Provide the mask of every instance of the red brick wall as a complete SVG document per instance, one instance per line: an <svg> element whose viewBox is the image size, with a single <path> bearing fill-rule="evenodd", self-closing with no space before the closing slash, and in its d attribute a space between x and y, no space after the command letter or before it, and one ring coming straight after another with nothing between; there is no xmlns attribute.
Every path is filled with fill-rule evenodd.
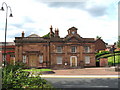
<svg viewBox="0 0 120 90"><path fill-rule="evenodd" d="M29 67L29 57L28 57L30 53L25 53L28 51L36 51L40 52L35 54L39 54L37 55L42 54L43 56L43 60L45 61L49 61L49 60L51 61L50 66L51 64L51 67L61 68L70 67L70 57L72 56L76 56L77 58L77 65L78 67L89 66L95 66L95 54L93 53L95 50L95 45L93 43L89 43L90 49L90 53L84 53L84 46L79 44L80 43L74 43L77 48L77 52L75 53L71 53L71 45L73 43L60 43L54 42L56 43L51 43L50 46L50 53L51 53L49 57L49 47L48 43L32 43L31 45L31 43L19 45L16 45L15 52L16 50L15 54L16 62L17 60L22 61L22 55L25 54L27 55L27 63ZM91 61L90 59L91 63L88 65L84 65L84 59L85 55L89 55L91 57ZM56 57L58 56L62 56L63 58L63 63L62 65L58 65L56 61ZM56 53L56 47L61 45L63 48L63 52L61 53ZM42 64L39 64L39 62L35 62L37 63L37 67L47 66L46 65L46 63ZM65 62L67 62L67 64L65 67Z"/></svg>
<svg viewBox="0 0 120 90"><path fill-rule="evenodd" d="M99 51L100 50L105 50L106 48L105 42L103 40L99 39L97 39L95 43L95 50Z"/></svg>
<svg viewBox="0 0 120 90"><path fill-rule="evenodd" d="M108 66L108 59L106 58L100 58L100 66Z"/></svg>

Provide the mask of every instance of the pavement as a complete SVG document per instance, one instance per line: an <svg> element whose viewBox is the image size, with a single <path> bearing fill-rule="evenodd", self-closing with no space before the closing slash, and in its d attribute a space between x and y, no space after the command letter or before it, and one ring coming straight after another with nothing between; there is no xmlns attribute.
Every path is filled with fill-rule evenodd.
<svg viewBox="0 0 120 90"><path fill-rule="evenodd" d="M107 67L99 67L97 68L90 68L76 69L70 69L56 70L52 70L56 73L52 74L45 74L41 75L41 77L50 78L120 78L119 72L114 71L113 68Z"/></svg>

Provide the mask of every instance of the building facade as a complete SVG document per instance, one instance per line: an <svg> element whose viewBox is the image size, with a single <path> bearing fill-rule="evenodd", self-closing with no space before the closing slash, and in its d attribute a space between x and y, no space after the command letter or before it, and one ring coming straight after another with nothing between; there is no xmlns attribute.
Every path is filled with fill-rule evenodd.
<svg viewBox="0 0 120 90"><path fill-rule="evenodd" d="M76 27L72 27L67 30L68 31L68 35L65 36L67 37L61 38L60 38L59 34L59 30L58 29L53 32L53 29L51 25L50 30L50 32L48 37L41 37L35 34L33 34L27 37L24 36L25 33L23 31L21 37L15 37L15 60L17 61L21 61L30 67L34 67L38 68L43 67L56 68L54 69L65 68L77 68L91 66L96 66L95 54L96 48L96 42L95 44L96 40L98 44L98 41L93 38L83 38L77 33L77 29ZM99 43L101 43L104 45L103 41L99 40Z"/></svg>
<svg viewBox="0 0 120 90"><path fill-rule="evenodd" d="M13 63L14 65L15 61L15 43L13 42L6 42L6 51L5 53L4 51L5 47L5 43L4 42L0 42L0 63L1 65L3 60L4 62L4 54L6 53L6 59L5 59L8 64L11 63Z"/></svg>

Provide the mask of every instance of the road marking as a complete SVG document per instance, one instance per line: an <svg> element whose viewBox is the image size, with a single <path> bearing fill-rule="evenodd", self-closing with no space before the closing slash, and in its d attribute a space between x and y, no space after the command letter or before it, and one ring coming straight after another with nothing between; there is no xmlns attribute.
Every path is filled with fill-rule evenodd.
<svg viewBox="0 0 120 90"><path fill-rule="evenodd" d="M77 88L81 88L79 87L84 88L96 88L94 87L99 88L104 88L102 87L107 88L110 86L94 86L82 85L61 85L66 87L70 87L74 88L74 86Z"/></svg>
<svg viewBox="0 0 120 90"><path fill-rule="evenodd" d="M120 76L118 75L82 75L78 76L64 75L40 75L41 77L46 78L120 78Z"/></svg>

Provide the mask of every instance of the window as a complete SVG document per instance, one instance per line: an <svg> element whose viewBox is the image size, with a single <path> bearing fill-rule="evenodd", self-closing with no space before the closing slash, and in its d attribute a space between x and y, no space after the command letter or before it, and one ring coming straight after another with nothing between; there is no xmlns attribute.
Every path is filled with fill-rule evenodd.
<svg viewBox="0 0 120 90"><path fill-rule="evenodd" d="M23 55L23 63L26 63L26 55Z"/></svg>
<svg viewBox="0 0 120 90"><path fill-rule="evenodd" d="M10 57L16 57L14 55L10 55Z"/></svg>
<svg viewBox="0 0 120 90"><path fill-rule="evenodd" d="M43 63L43 56L41 54L39 57L39 63Z"/></svg>
<svg viewBox="0 0 120 90"><path fill-rule="evenodd" d="M90 47L89 46L85 46L84 48L86 53L89 53L90 51Z"/></svg>
<svg viewBox="0 0 120 90"><path fill-rule="evenodd" d="M5 57L3 54L2 57L3 62L6 58L6 54Z"/></svg>
<svg viewBox="0 0 120 90"><path fill-rule="evenodd" d="M90 56L85 56L85 64L90 64Z"/></svg>
<svg viewBox="0 0 120 90"><path fill-rule="evenodd" d="M71 47L71 52L74 53L76 53L76 47L74 46Z"/></svg>
<svg viewBox="0 0 120 90"><path fill-rule="evenodd" d="M57 64L62 64L62 56L57 56Z"/></svg>
<svg viewBox="0 0 120 90"><path fill-rule="evenodd" d="M62 48L63 47L59 46L57 48L57 53L62 53Z"/></svg>

